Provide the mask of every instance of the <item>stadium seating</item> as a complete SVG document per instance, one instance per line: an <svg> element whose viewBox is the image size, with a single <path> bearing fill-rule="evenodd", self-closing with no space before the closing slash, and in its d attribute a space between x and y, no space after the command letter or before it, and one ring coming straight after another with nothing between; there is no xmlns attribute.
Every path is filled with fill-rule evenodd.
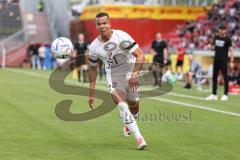
<svg viewBox="0 0 240 160"><path fill-rule="evenodd" d="M185 23L187 24L180 26L177 30L180 39L181 38L185 43L186 41L186 46L187 48L206 49L208 43L209 45L213 39L214 35L217 31L218 27L221 25L225 25L227 28L230 36L232 37L233 45L236 48L240 48L240 27L239 23L240 19L240 1L235 0L225 1L223 0L218 3L214 4L208 12L208 13L205 17L201 17L196 21L189 21Z"/></svg>
<svg viewBox="0 0 240 160"><path fill-rule="evenodd" d="M2 39L12 34L13 34L18 31L22 28L22 25L20 11L18 3L14 2L11 2L9 3L5 1L0 1L0 13L1 11L0 18L0 39Z"/></svg>

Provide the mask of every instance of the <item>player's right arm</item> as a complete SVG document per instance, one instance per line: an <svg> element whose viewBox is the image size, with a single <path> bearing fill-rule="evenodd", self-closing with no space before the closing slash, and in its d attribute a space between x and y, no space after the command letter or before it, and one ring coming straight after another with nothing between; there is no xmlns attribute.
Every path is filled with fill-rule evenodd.
<svg viewBox="0 0 240 160"><path fill-rule="evenodd" d="M92 110L94 106L94 93L96 81L97 75L97 59L98 59L91 46L90 44L89 51L89 67L90 65L89 70L89 83L90 87L89 98L89 105Z"/></svg>
<svg viewBox="0 0 240 160"><path fill-rule="evenodd" d="M92 110L94 106L94 93L96 81L97 73L97 66L91 66L90 64L89 75L89 82L90 86L89 99L89 105Z"/></svg>

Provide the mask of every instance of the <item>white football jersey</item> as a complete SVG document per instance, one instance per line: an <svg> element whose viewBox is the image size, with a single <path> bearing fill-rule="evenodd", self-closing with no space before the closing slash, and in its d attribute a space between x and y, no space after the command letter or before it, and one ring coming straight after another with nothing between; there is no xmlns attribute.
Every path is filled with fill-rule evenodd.
<svg viewBox="0 0 240 160"><path fill-rule="evenodd" d="M134 63L135 63L136 59L132 53L133 52L139 47L138 45L132 38L129 34L123 31L119 30L113 30L113 33L109 41L105 42L104 43L99 41L98 37L92 42L89 48L89 64L93 66L97 66L97 59L101 59L105 65L105 68L107 76L115 74L125 74L132 71Z"/></svg>

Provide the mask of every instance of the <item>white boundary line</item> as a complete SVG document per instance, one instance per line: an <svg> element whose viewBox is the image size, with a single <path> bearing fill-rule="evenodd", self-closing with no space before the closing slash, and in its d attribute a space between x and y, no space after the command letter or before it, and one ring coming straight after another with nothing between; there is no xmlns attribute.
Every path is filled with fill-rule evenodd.
<svg viewBox="0 0 240 160"><path fill-rule="evenodd" d="M236 116L240 117L240 114L234 112L230 112L222 110L212 108L205 106L198 105L194 104L186 103L172 100L164 98L154 97L152 97L148 99L151 99L164 102L169 103L175 104L183 106L192 108L196 108L204 110L208 110L209 111L221 113L229 115Z"/></svg>
<svg viewBox="0 0 240 160"><path fill-rule="evenodd" d="M178 97L189 98L199 100L204 100L205 102L205 98L196 96L186 95L173 92L169 92L167 95L177 96Z"/></svg>
<svg viewBox="0 0 240 160"><path fill-rule="evenodd" d="M228 115L240 117L240 114L238 113L226 111L218 109L211 108L206 106L199 105L187 103L176 101L164 98L155 97L151 97L147 99L151 99L168 103L176 104L182 106L187 107L200 109L209 111L214 112L220 113ZM28 71L22 71L14 69L7 69L10 71L17 73L28 75L36 77L38 77L46 79L50 78L48 76L44 76L40 74L36 73L26 72ZM173 94L177 96L183 97L183 95L175 93ZM102 89L107 87L100 86L102 87L98 87L98 89ZM189 99L190 97L194 98L193 97L197 98L197 97L193 96L187 96ZM73 81L67 81L73 83L77 84ZM198 99L201 99L202 101L202 98L198 97ZM185 96L186 98L186 95L184 95Z"/></svg>

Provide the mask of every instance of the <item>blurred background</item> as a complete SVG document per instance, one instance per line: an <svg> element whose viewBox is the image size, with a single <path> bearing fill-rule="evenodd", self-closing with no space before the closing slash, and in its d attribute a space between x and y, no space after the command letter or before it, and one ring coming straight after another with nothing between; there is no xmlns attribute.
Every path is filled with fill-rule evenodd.
<svg viewBox="0 0 240 160"><path fill-rule="evenodd" d="M78 41L78 34L83 33L85 37L85 41L89 43L97 36L97 32L95 28L95 15L102 10L108 12L111 18L112 28L126 31L135 39L145 53L146 58L146 62L152 63L153 56L151 53L151 45L155 37L156 32L160 32L163 40L167 43L172 72L178 72L176 66L179 52L184 52L183 61L183 66L180 72L182 73L187 72L189 67L188 54L193 54L195 59L201 64L203 69L207 72L213 61L213 52L207 48L208 44L212 42L214 36L217 32L217 28L223 24L227 26L228 33L232 40L235 51L235 69L228 74L234 74L236 83L238 83L240 66L240 22L240 0L60 0L0 0L0 64L2 68L9 67L19 67L37 69L54 69L58 62L51 56L50 49L50 45L53 40L58 37L67 37L72 40L73 44ZM178 79L182 79L181 75Z"/></svg>
<svg viewBox="0 0 240 160"><path fill-rule="evenodd" d="M175 160L185 159L190 160L240 160L240 129L239 125L240 107L240 0L0 0L0 127L0 159L5 160L105 160L144 160L148 159ZM89 113L88 97L68 91L69 87L80 90L84 87L89 87L87 75L88 67L88 54L87 47L97 36L95 25L95 15L101 11L108 12L111 18L112 28L124 30L130 34L144 52L146 62L142 74L155 70L152 64L154 55L152 44L156 37L157 32L161 33L160 42L164 42L168 52L168 65L163 67L162 80L171 84L155 86L151 74L141 81L148 85L141 86L143 91L151 91L160 95L155 97L141 97L140 101L141 111L137 120L140 129L149 145L146 151L140 153L136 149L136 143L133 137L126 138L122 136L122 123L117 108L105 115L89 121L84 122L63 121L56 116L56 105L60 103L71 102L70 112L76 115L80 113ZM221 24L227 27L228 35L232 41L235 55L234 62L234 68L229 68L229 101L207 101L206 97L211 93L212 85L212 67L214 52L209 47ZM76 54L82 55L73 66L74 70L64 80L64 84L56 82L62 86L62 90L54 90L48 83L55 70L62 62L52 56L50 49L52 41L61 36L69 38L73 43L75 50L70 58L75 58ZM108 91L102 63L98 62L99 69L95 93L104 93ZM223 76L219 73L218 80L218 96L223 95L224 83ZM95 98L95 106L101 105L105 99L104 94ZM156 92L156 88L160 88L160 92Z"/></svg>

